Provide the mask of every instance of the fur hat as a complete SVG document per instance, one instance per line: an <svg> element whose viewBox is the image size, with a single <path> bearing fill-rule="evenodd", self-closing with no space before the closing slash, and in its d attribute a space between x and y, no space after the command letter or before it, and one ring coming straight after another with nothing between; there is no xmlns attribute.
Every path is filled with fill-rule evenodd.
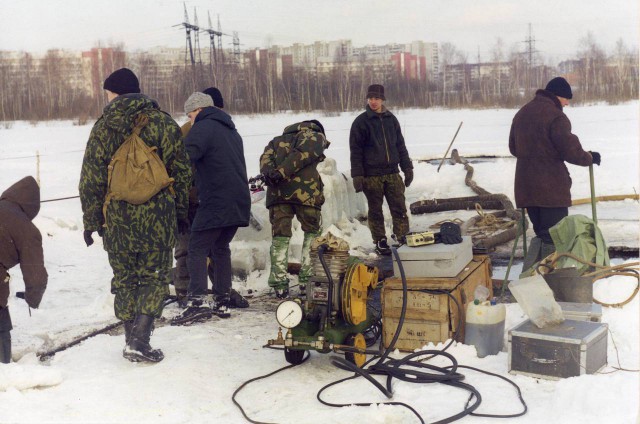
<svg viewBox="0 0 640 424"><path fill-rule="evenodd" d="M386 100L384 93L384 87L381 85L377 84L373 84L368 87L367 92L367 99L374 97L381 98L379 99Z"/></svg>
<svg viewBox="0 0 640 424"><path fill-rule="evenodd" d="M193 92L185 102L184 109L186 114L200 108L210 107L214 106L212 97L208 95L201 92Z"/></svg>
<svg viewBox="0 0 640 424"><path fill-rule="evenodd" d="M545 89L550 92L559 97L562 97L566 99L572 99L572 91L570 86L568 82L564 78L560 77L556 77L549 81Z"/></svg>
<svg viewBox="0 0 640 424"><path fill-rule="evenodd" d="M128 68L121 68L110 74L104 81L103 89L108 90L119 95L130 93L140 93L140 88L138 79L134 73Z"/></svg>
<svg viewBox="0 0 640 424"><path fill-rule="evenodd" d="M215 87L210 87L204 90L203 89L203 93L208 95L212 98L214 106L219 108L222 109L224 108L224 102L223 97L219 89Z"/></svg>

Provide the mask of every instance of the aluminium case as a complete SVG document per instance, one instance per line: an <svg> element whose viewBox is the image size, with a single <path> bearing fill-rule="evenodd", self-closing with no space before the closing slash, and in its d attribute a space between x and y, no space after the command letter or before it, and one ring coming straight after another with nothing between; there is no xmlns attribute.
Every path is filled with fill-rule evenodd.
<svg viewBox="0 0 640 424"><path fill-rule="evenodd" d="M541 329L534 325L529 319L508 331L508 369L511 374L520 374L538 378L550 379L554 380L586 374L594 374L607 365L607 324L587 321L566 320L559 324L545 327Z"/></svg>
<svg viewBox="0 0 640 424"><path fill-rule="evenodd" d="M433 277L456 277L473 258L473 250L472 241L470 236L462 236L463 242L456 244L443 244L439 243L413 247L404 245L397 249L406 277L411 278L422 277L426 278ZM393 268L394 276L400 278L400 273L397 262L393 260Z"/></svg>

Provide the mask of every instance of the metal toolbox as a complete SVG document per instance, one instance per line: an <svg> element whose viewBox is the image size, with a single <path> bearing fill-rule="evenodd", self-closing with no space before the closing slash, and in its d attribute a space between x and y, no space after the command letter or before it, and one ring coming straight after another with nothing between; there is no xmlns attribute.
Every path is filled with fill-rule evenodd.
<svg viewBox="0 0 640 424"><path fill-rule="evenodd" d="M508 334L508 366L510 374L518 374L547 379L557 379L596 373L607 365L607 324L588 321L567 320L557 325L550 326L540 329L528 320L511 329Z"/></svg>
<svg viewBox="0 0 640 424"><path fill-rule="evenodd" d="M565 319L585 321L602 322L602 306L598 304L594 303L559 302L558 303L562 309Z"/></svg>
<svg viewBox="0 0 640 424"><path fill-rule="evenodd" d="M433 244L415 247L404 245L398 248L398 253L401 260L404 271L407 278L421 277L425 278L432 277L456 277L473 258L473 250L471 237L467 236L462 236L462 243L454 244ZM395 277L400 277L400 272L396 261L393 261L393 269Z"/></svg>

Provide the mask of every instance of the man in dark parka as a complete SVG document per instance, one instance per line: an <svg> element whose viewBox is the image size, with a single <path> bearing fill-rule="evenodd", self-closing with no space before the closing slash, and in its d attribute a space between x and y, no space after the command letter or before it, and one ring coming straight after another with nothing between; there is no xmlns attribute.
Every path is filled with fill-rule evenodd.
<svg viewBox="0 0 640 424"><path fill-rule="evenodd" d="M11 359L11 340L10 333L12 326L8 308L9 284L9 275L7 270L19 264L21 269L25 286L24 298L30 308L38 308L46 288L48 279L48 275L44 265L42 242L41 234L32 221L39 211L40 207L40 190L34 178L30 176L22 179L11 186L0 197L0 363L9 363Z"/></svg>
<svg viewBox="0 0 640 424"><path fill-rule="evenodd" d="M568 208L571 204L571 195L570 190L572 182L565 161L578 166L600 165L600 153L584 151L578 137L571 132L571 124L563 109L572 97L571 87L564 78L556 77L550 81L545 88L537 91L534 99L521 108L513 119L509 139L509 147L511 154L517 158L514 189L517 208L526 208L536 236L531 242L531 246L542 246L538 249L530 248L532 257L525 261L529 266L556 251L548 229L568 215Z"/></svg>
<svg viewBox="0 0 640 424"><path fill-rule="evenodd" d="M198 207L191 228L187 261L190 276L189 291L189 304L183 315L188 315L192 310L201 308L207 293L207 255L212 254L215 272L213 290L215 299L211 306L214 311L222 316L228 316L228 310L232 276L230 250L229 245L239 227L248 227L251 205L242 138L238 133L230 116L222 110L213 106L213 100L209 95L196 91L185 101L185 111L192 123L192 127L184 141L188 156L195 169L195 183L198 195Z"/></svg>

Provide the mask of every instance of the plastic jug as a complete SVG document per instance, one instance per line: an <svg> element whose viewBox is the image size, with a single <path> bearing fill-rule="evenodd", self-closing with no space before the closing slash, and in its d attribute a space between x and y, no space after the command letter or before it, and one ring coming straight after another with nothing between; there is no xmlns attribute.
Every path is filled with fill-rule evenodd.
<svg viewBox="0 0 640 424"><path fill-rule="evenodd" d="M465 329L465 345L475 345L479 359L488 355L494 355L502 350L504 341L504 333L506 312L506 308L504 304L496 304L492 305L490 301L485 301L477 304L470 302L467 307Z"/></svg>

